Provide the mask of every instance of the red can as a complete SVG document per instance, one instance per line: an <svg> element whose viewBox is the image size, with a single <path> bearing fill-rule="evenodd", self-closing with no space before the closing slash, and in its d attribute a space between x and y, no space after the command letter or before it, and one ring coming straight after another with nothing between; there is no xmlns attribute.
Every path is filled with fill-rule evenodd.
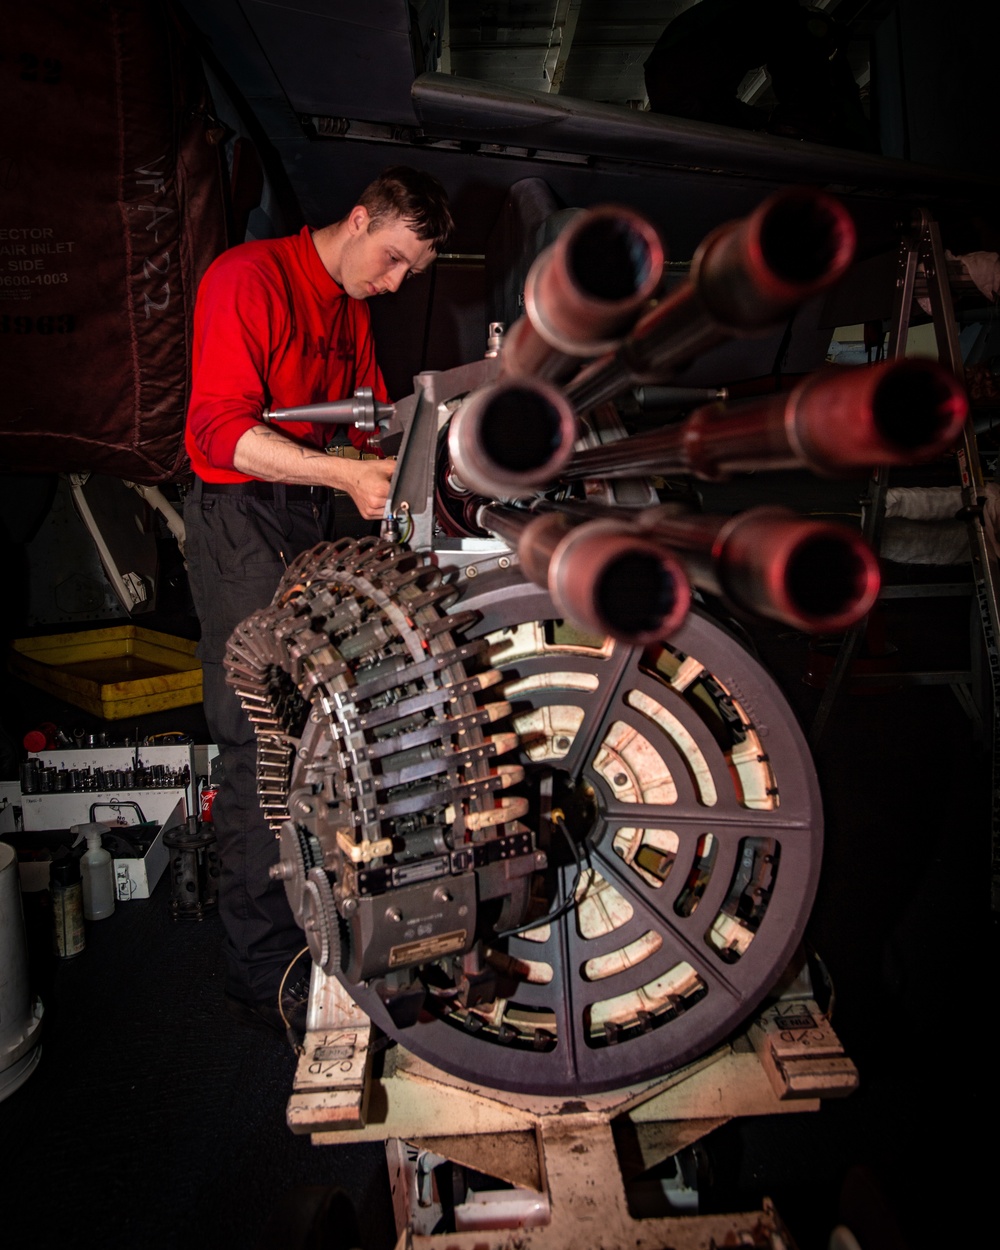
<svg viewBox="0 0 1000 1250"><path fill-rule="evenodd" d="M212 811L215 798L217 794L217 789L213 788L207 788L201 791L200 800L200 819L202 823L212 823Z"/></svg>

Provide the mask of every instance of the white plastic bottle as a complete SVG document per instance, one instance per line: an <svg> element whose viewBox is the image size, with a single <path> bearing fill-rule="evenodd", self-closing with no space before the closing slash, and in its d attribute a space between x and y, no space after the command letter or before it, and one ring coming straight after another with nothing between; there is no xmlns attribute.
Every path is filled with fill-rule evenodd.
<svg viewBox="0 0 1000 1250"><path fill-rule="evenodd" d="M115 884L112 858L109 852L103 849L101 840L105 825L95 822L71 827L73 831L78 833L74 846L85 838L88 848L81 860L84 917L88 920L99 920L112 915L115 905Z"/></svg>

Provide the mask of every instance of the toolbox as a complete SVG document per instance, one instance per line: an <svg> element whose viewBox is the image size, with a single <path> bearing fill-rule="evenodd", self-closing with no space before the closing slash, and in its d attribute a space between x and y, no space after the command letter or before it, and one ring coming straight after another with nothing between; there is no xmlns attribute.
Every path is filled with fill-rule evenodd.
<svg viewBox="0 0 1000 1250"><path fill-rule="evenodd" d="M95 804L91 814L95 820L110 825L104 844L113 853L116 897L119 902L149 898L155 886L169 862L170 853L163 840L164 833L184 823L186 813L182 798L161 823L144 821L142 810L130 802L123 805L135 809L138 822L125 830L110 821L122 817L121 804Z"/></svg>

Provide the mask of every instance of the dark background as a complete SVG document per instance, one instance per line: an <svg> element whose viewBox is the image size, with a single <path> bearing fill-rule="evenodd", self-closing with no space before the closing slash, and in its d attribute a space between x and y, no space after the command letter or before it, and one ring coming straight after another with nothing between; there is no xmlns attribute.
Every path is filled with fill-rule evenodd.
<svg viewBox="0 0 1000 1250"><path fill-rule="evenodd" d="M922 202L938 213L953 251L997 247L992 39L981 6L912 0L837 6L854 14L878 76L871 104L882 155L868 158L777 138L612 112L595 95L569 119L517 121L520 98L471 100L450 115L410 91L425 70L441 5L382 1L348 13L343 5L217 0L182 7L63 2L25 9L0 66L19 130L20 172L44 180L22 201L36 218L57 205L80 236L118 205L111 181L92 204L68 162L118 150L79 96L40 103L46 73L24 79L26 51L72 63L72 52L120 10L179 21L185 47L203 64L232 162L234 135L260 158L259 198L222 204L229 241L334 221L373 174L395 160L419 164L443 178L460 228L435 276L372 308L380 356L393 396L406 396L420 367L447 368L480 355L499 296L490 278L523 258L502 249L498 228L511 185L540 178L560 207L619 200L651 214L680 262L717 223L746 212L787 181L819 182L843 196L859 223L862 258L894 257L901 223ZM816 1112L733 1122L705 1140L702 1210L749 1210L771 1196L800 1250L825 1250L832 1226L847 1219L865 1250L922 1250L973 1241L963 1230L984 1206L958 1125L960 1107L985 1105L993 1084L965 1029L979 986L988 861L989 761L981 735L946 685L900 685L875 694L844 690L814 756L827 813L824 868L807 938L831 977L833 1025L860 1072L859 1091ZM241 1029L222 1012L219 920L172 921L166 876L149 900L121 905L109 920L88 924L86 951L72 962L53 960L45 895L24 899L32 984L46 1008L40 1064L24 1086L0 1104L0 1241L13 1247L260 1247L293 1244L286 1220L303 1187L341 1186L351 1194L372 1250L393 1244L391 1206L380 1147L312 1147L283 1124L295 1058L281 1039ZM17 336L4 334L0 459L4 638L94 626L96 616L38 618L32 589L63 572L32 558L31 543L51 504L65 429L101 442L105 407L158 365L117 356L94 360L85 386L58 341L47 366L27 369ZM861 284L834 320L819 306L798 317L792 338L739 345L694 365L695 381L731 382L811 369L821 362L832 325L888 316L892 290ZM878 621L890 646L883 659L900 672L967 668L982 656L969 597L888 603ZM703 491L706 508L730 510L765 501L855 517L864 482L831 485L761 473L732 488ZM126 735L137 727L99 722L4 674L0 687L3 775L16 776L24 733L44 721ZM747 622L747 642L771 669L805 730L822 694L803 680L816 659L802 635ZM155 526L161 568L158 603L136 622L193 639L198 633L176 549ZM174 380L166 409L147 394L128 421L169 410L173 433L155 435L173 453L184 411L184 341L169 353ZM40 419L56 423L39 461L21 461L14 388ZM95 340L127 345L135 291L115 288L113 300L94 299L91 313L113 318ZM200 707L141 718L143 734L179 729L206 740ZM968 570L887 569L888 580L962 581ZM109 256L122 240L88 233L91 256ZM190 261L188 298L214 243ZM53 378L70 398L55 406L40 399ZM340 137L322 137L322 118L351 123ZM454 6L485 37L488 16ZM111 76L89 73L89 91L110 91ZM219 194L233 192L225 159L217 167ZM937 485L955 480L950 463L930 474ZM992 473L996 447L989 433L982 443ZM163 478L173 498L184 471ZM63 126L56 165L51 131ZM12 165L0 163L10 198Z"/></svg>

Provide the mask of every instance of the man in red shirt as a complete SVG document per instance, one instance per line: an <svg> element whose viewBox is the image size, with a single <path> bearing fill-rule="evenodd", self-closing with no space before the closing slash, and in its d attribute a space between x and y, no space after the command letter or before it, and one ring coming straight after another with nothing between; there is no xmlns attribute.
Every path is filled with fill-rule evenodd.
<svg viewBox="0 0 1000 1250"><path fill-rule="evenodd" d="M262 422L263 411L344 398L360 387L371 387L377 400L388 398L374 355L367 298L396 291L404 280L427 270L453 226L444 189L430 174L393 166L367 187L346 217L330 226L289 237L241 244L216 258L200 285L195 309L192 387L185 441L197 479L185 502L186 560L195 607L200 620L205 714L212 740L219 744L223 777L212 811L222 868L218 903L225 930L226 1006L240 1021L285 1031L282 1014L301 1029L308 995L308 974L288 976L279 1007L279 988L287 969L305 942L285 899L283 885L271 881L267 871L277 860L277 845L258 807L254 732L226 680L222 663L226 642L236 625L271 600L284 568L301 552L331 537L331 487L347 492L362 518L373 521L384 514L393 464L383 459L348 459L324 451L331 427L296 422L280 429ZM364 438L352 429L351 440L361 447Z"/></svg>

